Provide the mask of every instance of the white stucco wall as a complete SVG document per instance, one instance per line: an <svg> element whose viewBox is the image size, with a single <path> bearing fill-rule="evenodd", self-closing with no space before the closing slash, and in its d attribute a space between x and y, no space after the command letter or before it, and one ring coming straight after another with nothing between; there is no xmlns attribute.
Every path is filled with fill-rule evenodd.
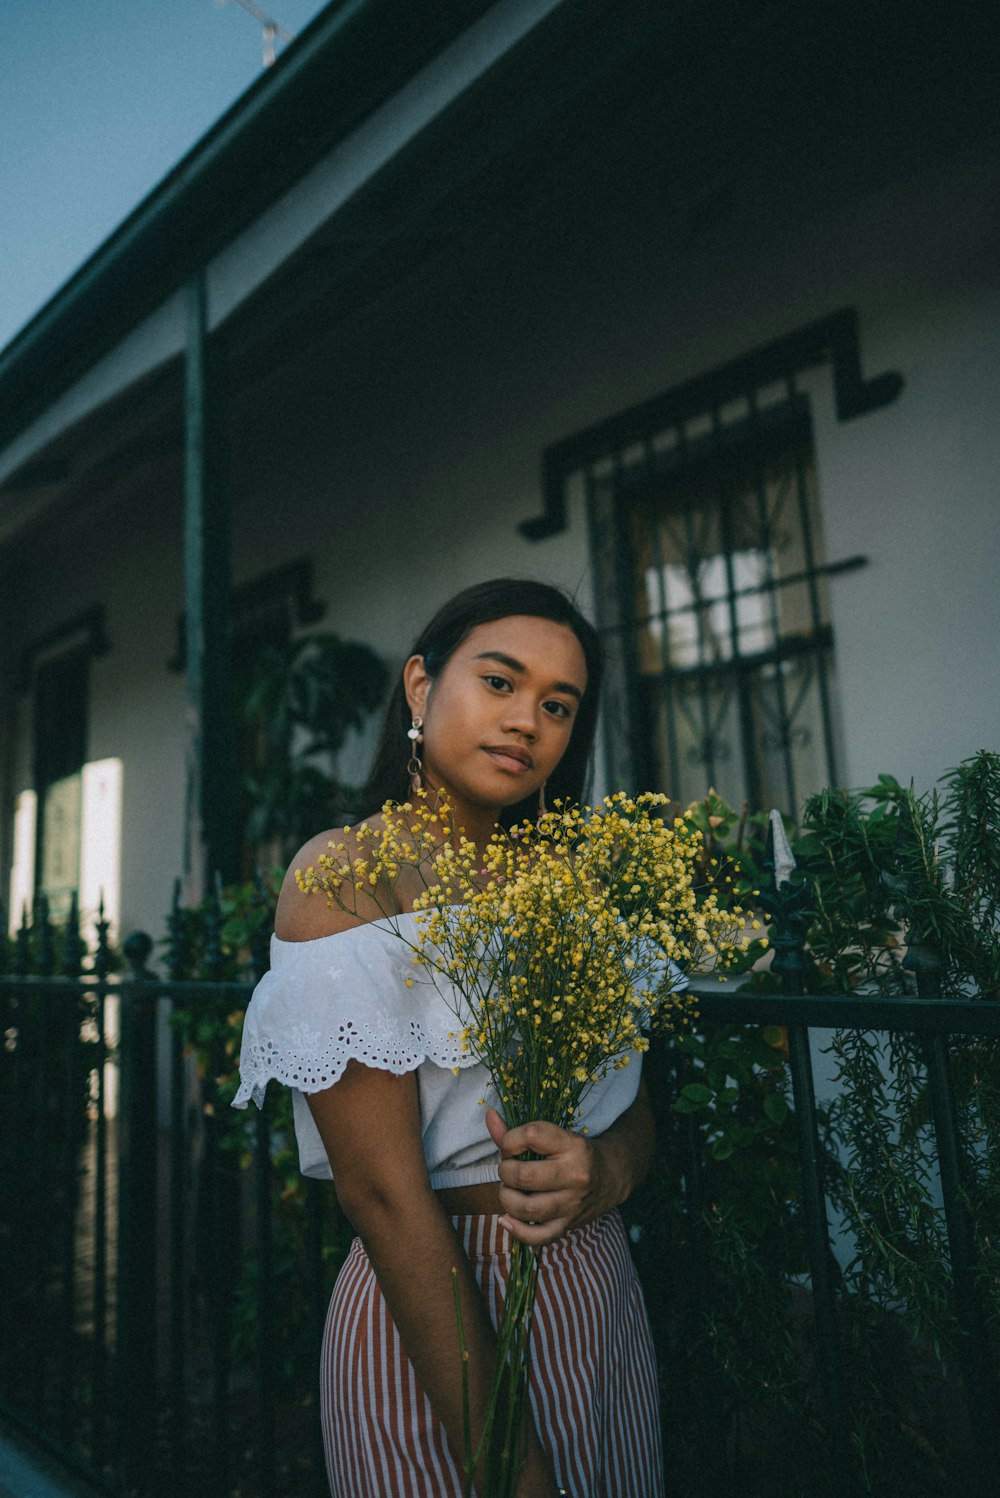
<svg viewBox="0 0 1000 1498"><path fill-rule="evenodd" d="M171 487L134 489L126 482L120 492L50 528L41 545L22 555L8 586L17 589L15 650L96 603L104 603L109 652L91 660L87 760L120 759L123 763L120 936L141 927L160 937L175 877L181 872L184 781L184 678L166 670L176 647L176 617L183 608L181 575L182 553L179 505ZM21 726L12 774L13 795L30 785L31 695L13 702Z"/></svg>
<svg viewBox="0 0 1000 1498"><path fill-rule="evenodd" d="M861 552L870 565L831 580L847 784L869 783L882 769L924 785L980 747L1000 748L1000 693L994 689L1000 609L994 578L1000 558L1000 427L991 414L999 375L996 161L987 151L957 159L797 225L747 202L712 240L683 251L658 234L568 242L555 226L549 239L481 246L480 261L436 285L432 277L381 308L376 336L390 337L391 353L343 333L341 379L291 393L275 381L273 400L287 407L281 444L291 462L264 461L249 431L236 568L250 574L266 549L312 552L336 627L361 627L381 648L397 652L418 619L455 585L509 569L553 578L589 599L591 582L584 515L572 505L566 533L535 545L520 540L515 524L540 509L539 458L545 445L843 306L858 307L864 375L898 369L906 384L895 404L843 424L835 418L829 370L810 371L801 381L812 401L826 558L831 561Z"/></svg>
<svg viewBox="0 0 1000 1498"><path fill-rule="evenodd" d="M995 254L1000 207L995 189L997 161L985 153L949 163L937 171L874 197L845 219L830 258L840 249L857 284L866 371L898 368L907 383L896 404L838 429L827 402L816 401L819 472L828 556L866 553L872 565L835 581L832 597L850 784L866 784L887 770L926 789L941 772L982 748L1000 750L1000 595L995 584L1000 555L1000 427L994 413L1000 375L1000 265Z"/></svg>
<svg viewBox="0 0 1000 1498"><path fill-rule="evenodd" d="M999 375L996 160L983 150L929 169L916 178L799 218L763 210L750 192L711 233L692 242L649 213L624 234L621 219L516 224L478 242L475 257L444 254L354 320L340 323L237 402L234 436L233 575L237 584L296 557L311 557L328 627L367 641L397 664L426 616L452 591L477 579L509 572L552 579L590 602L592 581L582 505L571 503L567 531L539 544L523 540L515 527L540 511L539 457L548 444L844 306L858 307L864 374L897 369L907 382L896 404L845 424L836 420L828 371L812 371L801 383L811 396L827 560L863 553L870 565L830 583L847 783L863 785L885 770L925 785L980 746L1000 750L1000 694L997 690L1000 428L993 411ZM123 925L161 929L174 876L180 871L184 781L183 682L166 671L181 601L179 474L162 472L159 485L132 494L126 476L110 474L96 521L90 500L75 526L48 538L44 561L21 569L12 649L96 600L106 602L112 654L93 663L91 755L124 758Z"/></svg>

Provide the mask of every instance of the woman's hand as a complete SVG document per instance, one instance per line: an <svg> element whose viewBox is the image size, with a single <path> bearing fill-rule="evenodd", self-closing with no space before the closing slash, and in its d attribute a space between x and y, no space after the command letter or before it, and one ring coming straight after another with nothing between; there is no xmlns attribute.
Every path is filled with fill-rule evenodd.
<svg viewBox="0 0 1000 1498"><path fill-rule="evenodd" d="M523 1243L538 1247L611 1210L627 1198L646 1172L652 1154L653 1129L646 1091L642 1083L635 1101L605 1134L591 1138L538 1120L510 1130L496 1109L487 1109L486 1125L500 1152L500 1204L508 1230ZM524 1160L520 1157L528 1152L540 1158Z"/></svg>
<svg viewBox="0 0 1000 1498"><path fill-rule="evenodd" d="M487 1109L486 1122L491 1136L500 1150L500 1204L509 1230L524 1243L537 1246L548 1243L608 1208L595 1206L595 1200L601 1197L601 1160L592 1140L545 1122L537 1121L509 1130L497 1110ZM528 1151L539 1158L528 1160L519 1158Z"/></svg>

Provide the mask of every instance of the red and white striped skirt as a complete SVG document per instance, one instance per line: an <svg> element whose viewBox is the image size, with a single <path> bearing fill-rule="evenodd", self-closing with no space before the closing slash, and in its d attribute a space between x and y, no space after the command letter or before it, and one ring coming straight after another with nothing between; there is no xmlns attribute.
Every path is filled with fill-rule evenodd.
<svg viewBox="0 0 1000 1498"><path fill-rule="evenodd" d="M551 1461L559 1485L573 1498L662 1498L663 1480L656 1368L645 1307L620 1216L615 1211L573 1231L542 1250L532 1334L531 1404L538 1436ZM328 1476L333 1498L462 1498L461 1466L409 1362L360 1240L356 1238L335 1283L324 1334L321 1370L322 1423ZM508 1275L510 1237L494 1215L453 1218L493 1320L497 1322Z"/></svg>

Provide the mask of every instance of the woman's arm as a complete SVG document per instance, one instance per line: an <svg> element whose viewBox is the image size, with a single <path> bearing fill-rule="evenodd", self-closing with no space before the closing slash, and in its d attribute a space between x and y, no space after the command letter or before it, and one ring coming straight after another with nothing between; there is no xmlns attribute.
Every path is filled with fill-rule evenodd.
<svg viewBox="0 0 1000 1498"><path fill-rule="evenodd" d="M642 1180L651 1164L655 1142L655 1131L645 1079L641 1079L636 1099L602 1135L592 1137L567 1131L549 1123L532 1122L509 1131L495 1109L487 1110L487 1126L501 1152L500 1179L500 1204L512 1234L529 1245L543 1245L623 1203ZM543 1158L525 1160L520 1158L527 1151Z"/></svg>
<svg viewBox="0 0 1000 1498"><path fill-rule="evenodd" d="M451 1268L457 1269L469 1374L469 1400L474 1443L483 1427L497 1344L482 1297L451 1223L430 1186L421 1147L418 1094L415 1074L396 1076L351 1061L336 1085L307 1099L331 1163L338 1199L364 1244L387 1305L417 1375L460 1460L463 1452L463 1418L460 1356ZM529 1433L529 1455L518 1489L519 1498L555 1498L557 1489L533 1431Z"/></svg>

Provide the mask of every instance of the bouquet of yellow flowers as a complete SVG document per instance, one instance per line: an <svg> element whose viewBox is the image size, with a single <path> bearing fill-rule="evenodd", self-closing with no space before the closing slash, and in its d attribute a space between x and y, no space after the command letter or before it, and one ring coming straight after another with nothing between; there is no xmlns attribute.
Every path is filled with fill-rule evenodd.
<svg viewBox="0 0 1000 1498"><path fill-rule="evenodd" d="M303 890L322 890L330 901L356 913L361 890L387 917L399 913L398 891L404 871L416 920L406 936L416 964L427 970L456 1015L456 1036L491 1076L508 1128L539 1119L571 1130L579 1120L582 1102L594 1082L648 1048L647 1030L684 1022L689 1013L683 971L731 967L749 942L741 909L703 879L701 836L681 819L665 821L666 796L613 794L596 808L558 806L534 824L496 833L484 851L455 828L449 808L421 794L411 803L384 807L379 828L366 824L297 876ZM488 1443L489 1498L509 1498L522 1463L519 1438L530 1369L530 1335L537 1264L536 1251L515 1240L486 1429L475 1446L467 1429L465 1461L468 1494L484 1442Z"/></svg>

